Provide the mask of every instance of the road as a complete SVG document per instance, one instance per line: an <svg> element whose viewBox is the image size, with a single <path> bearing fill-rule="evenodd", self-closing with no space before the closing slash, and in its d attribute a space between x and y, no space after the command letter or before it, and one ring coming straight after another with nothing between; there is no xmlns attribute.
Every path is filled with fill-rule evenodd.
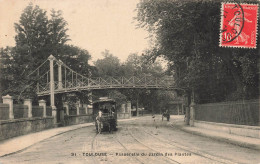
<svg viewBox="0 0 260 164"><path fill-rule="evenodd" d="M85 163L89 164L104 163L109 163L113 164L120 163L126 164L147 163L151 164L182 163L251 163L259 163L260 159L258 151L245 148L217 141L204 137L194 135L180 130L180 126L184 126L183 117L177 116L171 117L171 122L161 121L161 118L158 114L154 119L151 116L141 117L135 120L118 122L118 130L112 133L104 132L100 134L96 134L94 126L87 127L64 133L45 140L34 145L20 152L1 158L0 163L72 163Z"/></svg>

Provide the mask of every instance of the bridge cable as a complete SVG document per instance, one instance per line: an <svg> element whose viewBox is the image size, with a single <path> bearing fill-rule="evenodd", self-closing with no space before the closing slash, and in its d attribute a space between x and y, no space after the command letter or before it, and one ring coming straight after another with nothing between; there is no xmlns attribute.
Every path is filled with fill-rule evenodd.
<svg viewBox="0 0 260 164"><path fill-rule="evenodd" d="M72 69L62 62L62 65L66 68L73 72L74 73L75 73L85 78L89 78L87 77L85 77L85 76L78 73Z"/></svg>
<svg viewBox="0 0 260 164"><path fill-rule="evenodd" d="M42 64L45 64L48 60L49 59L46 60L39 66L33 71L28 75L26 76L29 77L31 75L42 66L44 65Z"/></svg>

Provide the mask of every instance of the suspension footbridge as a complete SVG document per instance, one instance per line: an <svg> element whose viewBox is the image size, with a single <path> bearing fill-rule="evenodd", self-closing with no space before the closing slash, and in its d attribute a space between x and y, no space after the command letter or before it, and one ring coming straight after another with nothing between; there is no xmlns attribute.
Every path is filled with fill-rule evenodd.
<svg viewBox="0 0 260 164"><path fill-rule="evenodd" d="M60 60L57 60L54 56L50 55L48 59L44 62L37 68L28 75L29 76L36 73L38 78L37 83L37 95L40 96L51 95L51 104L54 104L54 94L72 92L86 90L108 89L123 88L130 88L163 89L170 89L168 90L180 89L175 86L173 78L168 76L164 77L143 76L139 77L135 76L129 77L87 77L83 75L78 73L73 70ZM45 67L45 69L42 68Z"/></svg>
<svg viewBox="0 0 260 164"><path fill-rule="evenodd" d="M70 68L65 64L61 61L56 59L52 54L48 59L50 63L49 70L44 73L39 77L37 85L37 94L40 96L46 95L50 95L52 90L56 93L60 93L71 92L82 90L110 89L119 88L149 88L170 89L175 89L174 80L170 77L162 77L158 78L158 77L149 76L145 75L141 77L134 76L130 77L87 77L76 72ZM42 65L32 72L30 75L37 72L39 74L41 67L43 67L43 63Z"/></svg>

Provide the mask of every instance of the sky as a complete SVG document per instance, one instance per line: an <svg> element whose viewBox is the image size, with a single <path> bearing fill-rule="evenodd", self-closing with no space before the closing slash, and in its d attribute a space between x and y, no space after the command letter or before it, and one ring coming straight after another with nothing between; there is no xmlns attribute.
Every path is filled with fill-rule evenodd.
<svg viewBox="0 0 260 164"><path fill-rule="evenodd" d="M52 8L56 10L62 10L64 19L67 21L69 30L68 34L71 40L68 44L72 44L89 51L92 57L92 61L102 58L101 52L106 49L119 58L122 62L126 60L127 56L131 53L137 53L141 54L141 52L149 47L149 42L147 38L149 33L143 29L137 29L136 26L137 22L133 18L137 14L134 10L139 0L0 0L0 47L11 46L15 45L14 35L15 37L14 23L18 22L21 14L25 7L31 2L36 5L38 5L49 13Z"/></svg>

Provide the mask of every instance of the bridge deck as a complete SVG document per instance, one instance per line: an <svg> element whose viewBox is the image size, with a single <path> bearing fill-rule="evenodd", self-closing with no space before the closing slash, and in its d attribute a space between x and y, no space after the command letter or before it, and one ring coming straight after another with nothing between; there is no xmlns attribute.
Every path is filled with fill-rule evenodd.
<svg viewBox="0 0 260 164"><path fill-rule="evenodd" d="M145 77L136 77L124 78L126 77L115 78L111 77L107 78L102 78L98 77L100 78L89 78L75 81L71 82L72 81L68 81L61 83L55 81L55 88L54 92L57 93L61 93L77 91L82 90L91 90L106 89L127 88L135 88L142 89L140 88L151 89L177 89L174 84L174 82L172 78L168 78L162 77L163 78ZM50 93L50 83L40 84L37 94L40 96L45 95L49 95Z"/></svg>

